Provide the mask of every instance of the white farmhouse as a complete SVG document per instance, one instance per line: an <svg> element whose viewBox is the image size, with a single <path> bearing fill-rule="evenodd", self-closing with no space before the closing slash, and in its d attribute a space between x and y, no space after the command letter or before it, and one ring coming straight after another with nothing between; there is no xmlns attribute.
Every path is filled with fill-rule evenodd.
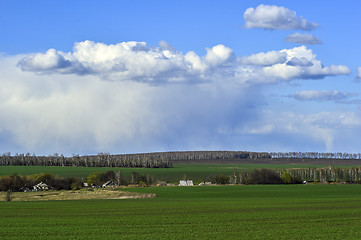
<svg viewBox="0 0 361 240"><path fill-rule="evenodd" d="M179 186L193 186L194 185L192 180L180 180L179 183L178 187Z"/></svg>

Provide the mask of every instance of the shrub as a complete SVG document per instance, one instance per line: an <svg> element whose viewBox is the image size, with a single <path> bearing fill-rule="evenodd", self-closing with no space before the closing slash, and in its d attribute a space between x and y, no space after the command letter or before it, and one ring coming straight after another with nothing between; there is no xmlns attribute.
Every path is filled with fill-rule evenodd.
<svg viewBox="0 0 361 240"><path fill-rule="evenodd" d="M2 177L0 180L0 191L13 191L11 192L19 191L24 185L25 184L23 180L24 178L21 177L16 174L14 174L14 175Z"/></svg>
<svg viewBox="0 0 361 240"><path fill-rule="evenodd" d="M213 176L210 179L212 183L224 185L225 184L229 184L230 180L230 177L228 176L223 175L225 174L221 174Z"/></svg>
<svg viewBox="0 0 361 240"><path fill-rule="evenodd" d="M102 183L102 175L105 173L99 172L95 172L88 175L87 179L87 183L90 185L101 185Z"/></svg>
<svg viewBox="0 0 361 240"><path fill-rule="evenodd" d="M108 181L111 181L116 182L116 177L114 171L110 171L112 170L108 171L107 172L102 174L101 176L100 174L100 181L104 183Z"/></svg>
<svg viewBox="0 0 361 240"><path fill-rule="evenodd" d="M49 182L48 181L48 185L52 188L56 190L70 190L71 188L71 184L72 182L70 178L67 178L63 179L54 179Z"/></svg>
<svg viewBox="0 0 361 240"><path fill-rule="evenodd" d="M37 182L42 182L48 184L54 179L54 176L52 174L48 173L40 173L36 178Z"/></svg>
<svg viewBox="0 0 361 240"><path fill-rule="evenodd" d="M81 189L82 185L81 183L75 181L71 183L71 190L77 190Z"/></svg>
<svg viewBox="0 0 361 240"><path fill-rule="evenodd" d="M289 172L285 171L284 171L281 176L282 182L285 184L291 184L293 182L292 179L292 178Z"/></svg>
<svg viewBox="0 0 361 240"><path fill-rule="evenodd" d="M256 169L252 172L250 182L252 184L281 184L282 182L282 180L278 173L275 172L275 171L268 169L262 169L260 170Z"/></svg>

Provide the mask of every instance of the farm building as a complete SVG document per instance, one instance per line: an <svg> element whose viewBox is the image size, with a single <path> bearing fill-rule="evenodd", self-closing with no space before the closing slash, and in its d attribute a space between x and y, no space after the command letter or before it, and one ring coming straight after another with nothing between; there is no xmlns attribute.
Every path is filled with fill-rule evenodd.
<svg viewBox="0 0 361 240"><path fill-rule="evenodd" d="M105 188L106 187L111 187L117 185L115 183L111 181L108 181L101 186L103 187Z"/></svg>
<svg viewBox="0 0 361 240"><path fill-rule="evenodd" d="M199 186L208 185L212 185L212 183L210 182L202 182L198 184Z"/></svg>
<svg viewBox="0 0 361 240"><path fill-rule="evenodd" d="M33 186L33 189L36 191L48 190L49 188L50 187L46 184L42 182L38 183L37 185Z"/></svg>
<svg viewBox="0 0 361 240"><path fill-rule="evenodd" d="M192 180L180 180L179 183L178 187L179 186L193 186L194 185Z"/></svg>

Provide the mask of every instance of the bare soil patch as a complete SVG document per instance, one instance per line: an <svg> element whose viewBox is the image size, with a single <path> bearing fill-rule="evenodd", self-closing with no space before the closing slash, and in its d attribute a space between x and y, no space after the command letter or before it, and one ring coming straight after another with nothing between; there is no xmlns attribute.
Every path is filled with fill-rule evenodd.
<svg viewBox="0 0 361 240"><path fill-rule="evenodd" d="M129 199L152 198L156 198L155 194L149 194L130 192L122 191L118 189L80 189L82 190L55 191L51 190L49 191L27 192L13 192L11 201L40 201L63 200L76 200L99 199ZM0 192L0 201L6 201L6 192Z"/></svg>

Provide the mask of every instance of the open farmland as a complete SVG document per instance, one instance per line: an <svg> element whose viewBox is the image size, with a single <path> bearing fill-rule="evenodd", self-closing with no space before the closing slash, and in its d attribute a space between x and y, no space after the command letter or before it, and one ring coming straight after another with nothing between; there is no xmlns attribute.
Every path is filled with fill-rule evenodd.
<svg viewBox="0 0 361 240"><path fill-rule="evenodd" d="M122 177L129 179L133 173L152 179L152 182L159 181L165 181L171 183L176 183L181 179L192 179L195 183L205 181L213 181L216 176L225 176L236 175L232 173L245 172L263 168L272 169L309 168L324 168L329 166L345 168L359 167L361 164L361 154L335 153L302 153L298 152L282 153L252 152L240 151L186 151L182 152L161 152L130 154L123 154L113 155L101 153L97 155L87 156L81 156L75 155L71 157L66 157L56 154L49 156L38 156L27 154L17 154L13 156L8 153L0 156L0 176L8 176L16 173L21 176L43 173L49 173L55 176L64 178L71 177L82 178L79 180L84 181L89 174L96 172L118 171L121 170Z"/></svg>
<svg viewBox="0 0 361 240"><path fill-rule="evenodd" d="M50 201L34 202L0 202L0 239L137 239L316 239L361 239L361 185L338 185L324 184L308 185L276 185L183 187L130 188L126 191L146 193L155 193L158 197L151 199L101 200Z"/></svg>
<svg viewBox="0 0 361 240"><path fill-rule="evenodd" d="M75 177L86 178L90 173L97 172L118 171L120 169L125 177L129 177L133 171L138 173L153 176L158 180L164 180L170 182L177 182L181 179L188 178L194 180L195 182L204 180L211 176L220 174L229 175L233 173L236 169L239 172L262 168L277 169L302 168L315 167L326 167L329 165L323 164L282 164L278 163L238 164L233 163L225 164L220 164L218 160L218 164L199 164L193 163L173 164L173 168L117 168L95 167L61 167L39 166L0 166L0 176L7 176L16 173L19 175L27 175L43 173L50 173L55 176L64 177ZM336 165L334 166L348 168L354 166L361 166L359 165L353 165Z"/></svg>

